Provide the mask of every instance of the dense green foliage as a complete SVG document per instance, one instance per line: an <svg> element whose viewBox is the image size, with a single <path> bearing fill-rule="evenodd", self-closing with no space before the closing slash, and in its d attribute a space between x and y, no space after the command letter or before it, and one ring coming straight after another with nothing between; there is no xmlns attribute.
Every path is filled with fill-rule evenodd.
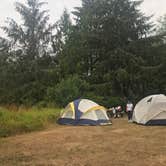
<svg viewBox="0 0 166 166"><path fill-rule="evenodd" d="M73 25L66 8L60 19L53 25L49 24L49 16L48 11L43 9L44 2L37 0L27 0L27 4L21 3L16 3L16 10L22 17L22 25L17 24L13 19L8 19L9 25L2 27L9 39L0 38L0 103L5 104L11 104L11 103L27 105L33 105L41 103L47 106L48 102L58 106L63 106L72 100L79 98L88 98L98 102L106 106L114 105L125 102L128 98L135 101L147 95L157 93L166 93L166 52L165 35L164 31L166 22L163 18L156 34L155 29L150 17L145 16L139 9L141 1L125 0L82 0L82 7L76 7L73 12L75 22Z"/></svg>
<svg viewBox="0 0 166 166"><path fill-rule="evenodd" d="M64 106L70 101L71 101L75 100L84 96L85 92L87 92L89 85L85 82L87 81L81 80L78 76L74 76L70 77L70 76L66 79L64 79L54 87L52 87L48 88L47 93L48 100L50 103L54 102L58 104L60 105L58 106Z"/></svg>
<svg viewBox="0 0 166 166"><path fill-rule="evenodd" d="M54 122L55 124L56 119L59 117L60 111L59 109L41 109L33 108L29 110L20 110L16 112L10 111L6 109L2 108L0 108L0 137L4 137L16 134L28 132L33 131L40 130L47 127L50 124Z"/></svg>

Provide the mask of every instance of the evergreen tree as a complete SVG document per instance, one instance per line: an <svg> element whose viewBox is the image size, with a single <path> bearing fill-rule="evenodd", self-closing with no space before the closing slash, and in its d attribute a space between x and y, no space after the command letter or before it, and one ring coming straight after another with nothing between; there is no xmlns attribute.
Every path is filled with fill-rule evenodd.
<svg viewBox="0 0 166 166"><path fill-rule="evenodd" d="M138 52L133 52L134 47L137 47L136 44L143 39L146 39L151 30L152 26L150 22L150 18L143 15L138 9L138 8L142 1L118 0L82 0L82 7L77 8L73 13L76 17L76 26L74 27L75 31L67 44L69 44L68 59L73 59L68 62L68 67L70 72L73 65L76 69L72 71L75 72L86 74L86 78L90 80L92 84L102 84L109 83L114 90L115 96L118 92L119 95L128 97L129 96L133 96L134 90L139 84L135 85L137 79L136 75L140 73L140 67L143 63L142 54L140 56Z"/></svg>
<svg viewBox="0 0 166 166"><path fill-rule="evenodd" d="M166 13L164 16L160 17L159 22L158 20L157 34L159 34L162 35L160 34L165 35L166 33Z"/></svg>
<svg viewBox="0 0 166 166"><path fill-rule="evenodd" d="M38 0L27 0L26 4L16 2L16 9L22 17L22 24L18 24L12 19L8 20L9 26L3 27L9 39L0 38L0 103L36 104L41 101L52 102L56 101L58 106L65 106L68 99L74 99L78 96L93 99L106 106L110 106L110 103L115 104L123 103L125 98L131 97L134 101L148 95L158 93L166 93L166 56L165 33L165 17L161 18L157 35L153 31L153 25L150 20L151 17L147 17L138 9L142 1L134 0L82 0L82 7L76 7L74 13L75 23L73 24L66 9L59 20L53 25L48 24L49 17L48 12L42 8L45 3ZM53 55L50 50L51 44L53 49Z"/></svg>
<svg viewBox="0 0 166 166"><path fill-rule="evenodd" d="M8 26L1 27L6 33L9 40L9 44L10 48L8 52L8 58L6 55L6 67L5 74L1 73L3 77L2 81L4 92L3 91L1 102L10 102L22 104L34 104L42 100L43 100L47 87L55 83L58 79L55 63L54 57L52 57L48 54L50 45L49 45L52 33L54 27L48 23L49 19L48 10L43 10L42 8L46 3L39 0L27 0L26 4L22 3L16 2L16 11L21 15L22 19L22 24L20 25L12 19L8 19Z"/></svg>
<svg viewBox="0 0 166 166"><path fill-rule="evenodd" d="M14 47L15 45L15 49L20 49L24 55L28 55L28 59L31 60L46 53L47 51L48 45L53 27L53 26L48 23L49 19L48 10L43 10L41 9L46 3L39 0L27 0L26 4L18 2L15 3L15 7L17 12L21 15L22 20L22 24L20 26L14 19L8 18L8 21L7 19L8 26L6 26L2 27L5 32L13 45Z"/></svg>
<svg viewBox="0 0 166 166"><path fill-rule="evenodd" d="M56 33L54 36L53 34L51 39L53 50L57 57L60 53L61 55L61 52L65 43L68 38L71 31L72 23L70 18L70 14L68 12L66 8L65 8L63 13L60 19L60 20L57 21L55 25Z"/></svg>
<svg viewBox="0 0 166 166"><path fill-rule="evenodd" d="M65 42L68 38L68 37L70 34L71 30L72 22L70 18L70 14L69 14L67 9L65 8L63 13L59 21L59 24L61 32L63 37L63 41Z"/></svg>

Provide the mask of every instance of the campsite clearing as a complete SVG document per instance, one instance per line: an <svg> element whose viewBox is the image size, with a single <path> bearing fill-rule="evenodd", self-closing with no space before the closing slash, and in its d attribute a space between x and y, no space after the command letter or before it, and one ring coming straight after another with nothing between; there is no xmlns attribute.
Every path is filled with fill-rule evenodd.
<svg viewBox="0 0 166 166"><path fill-rule="evenodd" d="M0 165L7 166L20 165L43 166L112 166L154 166L158 165L161 166L165 166L166 160L166 126L142 126L134 124L128 123L126 119L123 119L119 119L113 120L113 125L107 126L79 126L75 127L71 126L53 126L49 129L45 131L39 132L35 132L28 134L20 135L7 138L0 138Z"/></svg>

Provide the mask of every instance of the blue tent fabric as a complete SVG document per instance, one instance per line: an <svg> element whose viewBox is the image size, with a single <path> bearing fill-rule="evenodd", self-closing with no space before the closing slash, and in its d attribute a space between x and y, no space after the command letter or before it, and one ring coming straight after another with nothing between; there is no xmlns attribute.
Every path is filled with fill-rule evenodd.
<svg viewBox="0 0 166 166"><path fill-rule="evenodd" d="M58 123L62 125L90 125L94 126L106 123L110 122L107 120L97 120L97 121L86 119L79 119L79 120L64 118L60 118L59 120L58 118Z"/></svg>
<svg viewBox="0 0 166 166"><path fill-rule="evenodd" d="M151 120L149 121L144 125L166 125L166 119L159 119L155 120Z"/></svg>
<svg viewBox="0 0 166 166"><path fill-rule="evenodd" d="M75 114L75 118L76 120L80 119L81 115L82 117L82 113L78 108L79 104L81 100L79 99L77 100L76 100L72 103L74 103Z"/></svg>

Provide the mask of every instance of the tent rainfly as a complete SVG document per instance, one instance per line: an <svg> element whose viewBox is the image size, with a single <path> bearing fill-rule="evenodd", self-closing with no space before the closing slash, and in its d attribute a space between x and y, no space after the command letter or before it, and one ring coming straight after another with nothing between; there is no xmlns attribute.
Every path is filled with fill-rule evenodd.
<svg viewBox="0 0 166 166"><path fill-rule="evenodd" d="M106 113L106 109L103 107L90 100L86 99L78 99L68 104L65 109L63 113L58 121L59 124L70 125L106 125L111 124L111 123Z"/></svg>
<svg viewBox="0 0 166 166"><path fill-rule="evenodd" d="M162 95L153 95L146 97L136 104L133 114L133 121L139 124L148 125L166 125L166 96L161 94Z"/></svg>

